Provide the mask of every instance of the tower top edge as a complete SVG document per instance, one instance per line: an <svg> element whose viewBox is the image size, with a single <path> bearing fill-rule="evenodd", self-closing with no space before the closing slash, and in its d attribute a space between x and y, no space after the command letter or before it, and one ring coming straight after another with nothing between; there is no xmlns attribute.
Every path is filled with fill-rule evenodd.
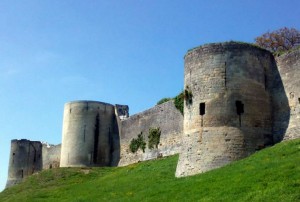
<svg viewBox="0 0 300 202"><path fill-rule="evenodd" d="M76 104L93 104L91 103L95 104L98 104L112 106L112 107L115 105L111 105L113 104L98 101L88 100L75 100L77 101L72 101L65 103L65 105Z"/></svg>
<svg viewBox="0 0 300 202"><path fill-rule="evenodd" d="M236 41L230 41L226 42L212 43L205 44L189 49L184 57L185 57L191 53L191 52L198 51L210 51L208 50L215 51L223 51L232 49L256 49L265 52L269 54L273 54L271 52L256 45L251 43Z"/></svg>

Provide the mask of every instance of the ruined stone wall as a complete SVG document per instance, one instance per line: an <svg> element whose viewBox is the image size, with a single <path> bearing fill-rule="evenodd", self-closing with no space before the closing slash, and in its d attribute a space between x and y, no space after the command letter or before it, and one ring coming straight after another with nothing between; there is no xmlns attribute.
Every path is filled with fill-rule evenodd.
<svg viewBox="0 0 300 202"><path fill-rule="evenodd" d="M22 140L12 140L11 143L11 147L9 164L8 177L6 187L9 187L14 185L20 182L27 177L38 171L42 170L42 146L41 142L37 141L32 141L24 139L20 139Z"/></svg>
<svg viewBox="0 0 300 202"><path fill-rule="evenodd" d="M111 154L115 154L114 149L114 142L115 138L118 134L116 130L117 123L116 125L115 109L113 105L105 103L93 101L76 101L65 104L63 124L63 132L60 167L74 167L97 166L110 166L113 158Z"/></svg>
<svg viewBox="0 0 300 202"><path fill-rule="evenodd" d="M291 139L300 138L300 50L298 50L288 53L276 58L281 81L282 81L284 90L286 94L286 97L278 92L279 87L275 88L277 89L274 94L275 114L274 113L275 123L275 129L274 131L277 136L279 141L282 139L287 140ZM286 126L287 130L285 131Z"/></svg>
<svg viewBox="0 0 300 202"><path fill-rule="evenodd" d="M60 163L61 151L61 144L57 145L50 145L52 144L43 143L42 148L42 157L43 169L50 169L59 167Z"/></svg>
<svg viewBox="0 0 300 202"><path fill-rule="evenodd" d="M123 166L137 162L156 158L162 156L167 156L179 153L181 145L181 139L183 128L183 117L181 113L175 108L173 101L169 101L159 105L140 113L134 115L125 120L121 121L120 145L121 147L121 156L119 166ZM140 149L137 153L132 153L129 148L130 143L132 139L137 137L141 132L145 138L146 144L147 142L147 147L144 154ZM158 149L148 149L148 140L149 128L156 128L159 127L161 131L160 144L158 145Z"/></svg>
<svg viewBox="0 0 300 202"><path fill-rule="evenodd" d="M272 107L270 99L271 73L274 64L272 54L266 51L247 44L230 42L226 43L211 44L202 46L189 51L185 57L184 88L193 95L191 101L185 100L184 111L184 128L183 143L177 168L176 177L185 176L207 171L216 168L220 167L232 161L243 158L262 148L267 144L272 141L271 128L271 121Z"/></svg>

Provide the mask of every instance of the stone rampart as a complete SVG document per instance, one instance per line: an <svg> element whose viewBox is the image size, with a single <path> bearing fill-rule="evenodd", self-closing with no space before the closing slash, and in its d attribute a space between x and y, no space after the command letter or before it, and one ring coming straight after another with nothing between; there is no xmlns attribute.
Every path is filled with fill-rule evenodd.
<svg viewBox="0 0 300 202"><path fill-rule="evenodd" d="M42 157L43 169L50 169L59 167L60 163L61 151L61 144L57 145L50 145L52 144L43 143L42 148Z"/></svg>
<svg viewBox="0 0 300 202"><path fill-rule="evenodd" d="M121 121L120 141L121 155L119 166L122 166L130 164L141 161L152 159L163 156L167 156L179 153L181 146L181 138L183 127L183 117L181 113L175 108L173 101L169 101L159 105L140 113L134 115L125 120ZM144 154L140 149L137 153L132 153L129 148L130 143L133 138L137 138L138 134L142 133L147 144L148 140L149 128L156 128L159 127L161 131L160 143L157 149L148 149L148 143Z"/></svg>

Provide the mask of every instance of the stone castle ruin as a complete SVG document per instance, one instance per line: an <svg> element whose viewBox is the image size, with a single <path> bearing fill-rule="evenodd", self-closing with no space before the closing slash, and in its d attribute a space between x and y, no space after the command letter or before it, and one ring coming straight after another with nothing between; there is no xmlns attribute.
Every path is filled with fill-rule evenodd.
<svg viewBox="0 0 300 202"><path fill-rule="evenodd" d="M20 140L12 140L7 187L12 186L28 176L44 169L49 169L57 167L87 167L122 166L138 162L170 155L179 154L179 159L175 176L180 177L205 172L225 165L233 161L244 158L259 150L284 140L300 138L300 49L275 58L270 52L250 44L234 42L225 42L205 45L189 50L185 56L184 85L185 98L184 103L184 117L176 108L172 100L156 106L143 112L130 116L128 105L112 105L107 103L92 101L76 101L65 104L64 112L62 141L62 145L49 145L38 141ZM141 134L147 143L150 128L160 128L161 134L157 148L146 148L133 153L129 146L132 140Z"/></svg>

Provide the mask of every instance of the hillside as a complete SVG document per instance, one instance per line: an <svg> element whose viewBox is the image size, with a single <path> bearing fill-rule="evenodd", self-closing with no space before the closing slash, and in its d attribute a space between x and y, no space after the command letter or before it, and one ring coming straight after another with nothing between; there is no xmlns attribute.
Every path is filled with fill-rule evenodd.
<svg viewBox="0 0 300 202"><path fill-rule="evenodd" d="M90 168L86 169L72 168L66 168L47 170L29 177L26 181L18 185L3 191L0 195L0 201L159 201L252 201L300 201L300 139L292 141L284 142L256 153L248 158L231 164L222 168L194 176L178 179L174 177L178 156L174 156L153 161L142 162L125 167L107 168Z"/></svg>

